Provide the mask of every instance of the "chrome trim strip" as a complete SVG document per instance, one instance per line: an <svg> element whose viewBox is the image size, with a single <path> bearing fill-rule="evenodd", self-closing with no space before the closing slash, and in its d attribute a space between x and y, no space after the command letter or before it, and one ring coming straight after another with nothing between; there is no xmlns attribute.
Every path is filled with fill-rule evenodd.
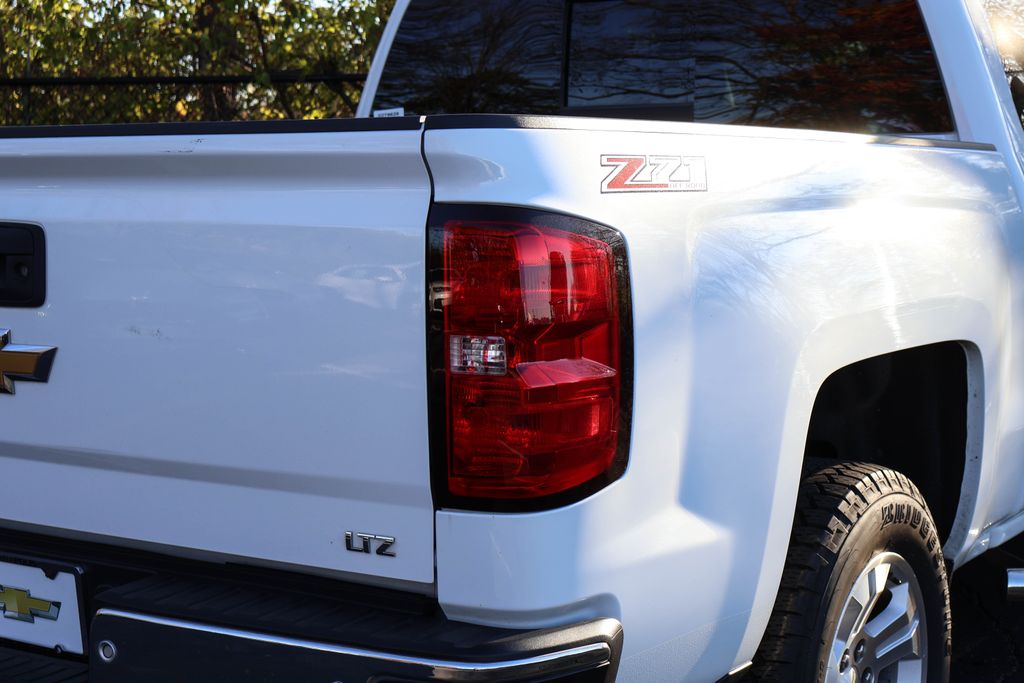
<svg viewBox="0 0 1024 683"><path fill-rule="evenodd" d="M103 608L96 612L96 617L104 616L137 621L162 626L202 632L252 641L379 661L383 663L428 668L436 681L499 681L508 678L527 677L532 675L579 671L597 667L610 662L612 653L609 644L597 643L531 657L501 662L485 663L462 662L405 656L358 648L259 633L119 610Z"/></svg>
<svg viewBox="0 0 1024 683"><path fill-rule="evenodd" d="M1012 601L1019 601L1024 600L1024 569L1007 568L1007 598Z"/></svg>
<svg viewBox="0 0 1024 683"><path fill-rule="evenodd" d="M751 668L753 664L752 660L738 666L731 670L728 674L729 677L737 676Z"/></svg>

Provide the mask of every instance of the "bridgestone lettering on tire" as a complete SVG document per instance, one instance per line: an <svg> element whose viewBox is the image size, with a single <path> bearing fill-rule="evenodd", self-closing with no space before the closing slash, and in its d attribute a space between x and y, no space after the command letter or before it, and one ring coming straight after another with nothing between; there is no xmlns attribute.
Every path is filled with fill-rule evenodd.
<svg viewBox="0 0 1024 683"><path fill-rule="evenodd" d="M809 461L799 493L796 514L785 569L775 606L751 672L756 681L873 681L949 681L950 613L946 570L933 519L920 493L909 479L893 470L865 463L829 463Z"/></svg>

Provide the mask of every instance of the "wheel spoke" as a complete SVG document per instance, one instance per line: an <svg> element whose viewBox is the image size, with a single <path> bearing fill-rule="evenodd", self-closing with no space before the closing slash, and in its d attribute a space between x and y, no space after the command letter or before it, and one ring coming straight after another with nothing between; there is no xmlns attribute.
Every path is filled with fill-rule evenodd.
<svg viewBox="0 0 1024 683"><path fill-rule="evenodd" d="M888 563L882 563L865 573L857 583L866 583L867 601L863 605L863 609L855 625L854 634L864 629L865 624L883 592L886 588L891 568Z"/></svg>
<svg viewBox="0 0 1024 683"><path fill-rule="evenodd" d="M895 679L891 679L893 683L921 683L924 679L924 662L920 659L914 660L904 660L897 665L897 673Z"/></svg>
<svg viewBox="0 0 1024 683"><path fill-rule="evenodd" d="M910 594L909 584L901 584L891 588L891 599L886 608L865 626L865 631L874 641L875 657L880 670L903 660L919 659L921 655L921 642L919 630L920 622L916 606Z"/></svg>
<svg viewBox="0 0 1024 683"><path fill-rule="evenodd" d="M853 668L848 666L845 671L841 671L841 664L843 656L847 649L845 641L837 638L833 643L830 654L830 659L829 664L826 670L825 678L823 683L853 683Z"/></svg>
<svg viewBox="0 0 1024 683"><path fill-rule="evenodd" d="M883 647L876 651L876 660L881 671L895 663L904 663L909 660L916 660L920 658L921 652L919 633L919 622L915 619L912 623L899 633Z"/></svg>
<svg viewBox="0 0 1024 683"><path fill-rule="evenodd" d="M830 660L826 672L824 683L842 683L844 678L840 672L840 665L842 657L846 647L843 641L836 639L833 643L830 654Z"/></svg>
<svg viewBox="0 0 1024 683"><path fill-rule="evenodd" d="M835 658L830 663L826 670L823 683L856 683L855 678L855 671L852 666L848 667L844 672L840 672L839 667L839 658ZM841 650L838 657L842 658L842 652Z"/></svg>
<svg viewBox="0 0 1024 683"><path fill-rule="evenodd" d="M916 606L911 599L909 584L900 584L892 587L890 591L890 600L884 609L865 625L864 632L875 641L879 650L885 649L893 637L902 635L908 626L916 622Z"/></svg>
<svg viewBox="0 0 1024 683"><path fill-rule="evenodd" d="M859 673L869 669L875 672L876 680L900 683L924 683L926 676L926 633L923 626L923 598L914 572L904 558L892 552L885 552L876 556L857 578L847 595L833 638L826 675L827 683L852 683L861 679ZM844 668L844 654L847 662Z"/></svg>

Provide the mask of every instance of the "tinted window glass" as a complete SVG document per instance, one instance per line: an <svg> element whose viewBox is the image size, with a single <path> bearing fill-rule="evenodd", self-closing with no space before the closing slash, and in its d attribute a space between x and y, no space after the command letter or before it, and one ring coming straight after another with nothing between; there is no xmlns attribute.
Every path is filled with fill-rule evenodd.
<svg viewBox="0 0 1024 683"><path fill-rule="evenodd" d="M1018 0L985 0L984 5L988 14L992 31L1003 62L1006 75L1018 114L1024 125L1024 4Z"/></svg>
<svg viewBox="0 0 1024 683"><path fill-rule="evenodd" d="M374 103L375 110L403 107L408 114L449 113L557 113L561 106L561 84L564 3L547 0L426 0L412 3L404 17L392 48Z"/></svg>
<svg viewBox="0 0 1024 683"><path fill-rule="evenodd" d="M571 4L568 61L567 103L568 107L656 105L671 104L678 108L679 118L691 118L695 91L696 61L692 48L693 27L690 3L668 2L645 2L635 4L618 0L593 2L575 2Z"/></svg>
<svg viewBox="0 0 1024 683"><path fill-rule="evenodd" d="M407 113L548 113L555 112L887 133L933 133L954 129L941 78L916 0L577 0L453 2L446 0L413 0L386 67L375 108L404 107Z"/></svg>

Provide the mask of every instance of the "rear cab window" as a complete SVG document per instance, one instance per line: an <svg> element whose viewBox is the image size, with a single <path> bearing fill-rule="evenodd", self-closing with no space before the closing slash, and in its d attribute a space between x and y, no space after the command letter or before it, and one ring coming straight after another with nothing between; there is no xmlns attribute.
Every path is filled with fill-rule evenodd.
<svg viewBox="0 0 1024 683"><path fill-rule="evenodd" d="M402 110L407 114L482 113L582 115L817 129L876 134L948 134L955 130L939 68L916 0L541 0L412 0L396 35L375 96L373 110Z"/></svg>

